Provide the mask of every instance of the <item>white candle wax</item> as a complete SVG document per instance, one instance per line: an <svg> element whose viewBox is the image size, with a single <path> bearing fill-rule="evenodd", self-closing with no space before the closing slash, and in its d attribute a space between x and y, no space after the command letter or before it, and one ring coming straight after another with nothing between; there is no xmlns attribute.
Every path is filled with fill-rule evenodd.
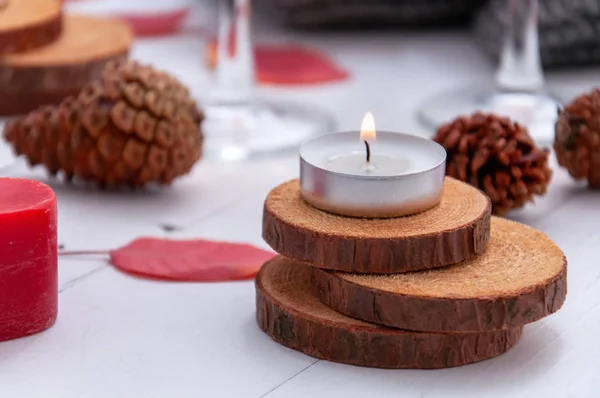
<svg viewBox="0 0 600 398"><path fill-rule="evenodd" d="M405 134L386 132L377 132L376 140L369 140L370 158L368 163L365 143L361 141L358 132L347 132L321 136L303 144L300 150L300 184L301 196L308 202L318 208L335 214L360 217L394 217L411 214L426 210L439 203L443 188L446 154L444 148L431 140Z"/></svg>
<svg viewBox="0 0 600 398"><path fill-rule="evenodd" d="M410 164L409 160L392 154L379 152L371 153L371 157L369 162L366 161L366 150L361 151L352 151L351 153L334 155L330 156L327 161L328 170L339 173L350 173L365 176L381 176L401 174L405 173L410 168Z"/></svg>
<svg viewBox="0 0 600 398"><path fill-rule="evenodd" d="M336 173L366 177L385 177L406 175L422 172L430 169L440 163L444 159L437 145L428 145L427 140L416 137L412 138L406 135L387 132L379 132L376 140L369 143L371 155L368 163L366 157L366 148L364 142L359 140L359 133L339 134L334 134L317 139L304 145L301 151L302 157L311 164L324 170Z"/></svg>

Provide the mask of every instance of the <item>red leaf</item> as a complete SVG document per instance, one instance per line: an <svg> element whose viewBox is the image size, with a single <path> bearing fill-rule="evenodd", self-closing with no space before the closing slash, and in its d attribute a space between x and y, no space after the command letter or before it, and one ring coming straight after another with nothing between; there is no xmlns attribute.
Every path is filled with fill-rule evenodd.
<svg viewBox="0 0 600 398"><path fill-rule="evenodd" d="M258 82L265 84L297 85L322 83L345 80L349 77L349 73L335 64L331 59L317 51L293 45L280 46L270 45L259 45L254 48L257 77ZM210 68L216 67L217 59L216 43L212 42L208 49L207 56L207 63Z"/></svg>
<svg viewBox="0 0 600 398"><path fill-rule="evenodd" d="M189 15L190 9L175 9L174 10L161 13L133 14L126 14L118 15L119 18L128 24L133 31L135 35L140 37L147 36L154 36L171 34L179 30L180 26L185 18Z"/></svg>
<svg viewBox="0 0 600 398"><path fill-rule="evenodd" d="M273 252L266 251L247 244L220 242L205 240L174 240L151 238L139 238L125 246L110 252L110 262L116 267L125 272L147 277L167 280L211 282L250 279L254 277L264 262L275 256Z"/></svg>
<svg viewBox="0 0 600 398"><path fill-rule="evenodd" d="M347 79L348 73L340 68L324 55L316 51L296 46L283 46L279 47L269 46L259 46L255 49L259 78L262 83L289 84L306 84L328 82Z"/></svg>

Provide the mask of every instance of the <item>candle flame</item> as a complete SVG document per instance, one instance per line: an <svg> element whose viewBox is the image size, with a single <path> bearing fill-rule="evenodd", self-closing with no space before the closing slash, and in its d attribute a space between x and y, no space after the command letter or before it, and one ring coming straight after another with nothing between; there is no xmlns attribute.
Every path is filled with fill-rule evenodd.
<svg viewBox="0 0 600 398"><path fill-rule="evenodd" d="M360 139L363 141L370 141L376 139L376 132L375 121L372 112L367 112L362 121L360 133Z"/></svg>

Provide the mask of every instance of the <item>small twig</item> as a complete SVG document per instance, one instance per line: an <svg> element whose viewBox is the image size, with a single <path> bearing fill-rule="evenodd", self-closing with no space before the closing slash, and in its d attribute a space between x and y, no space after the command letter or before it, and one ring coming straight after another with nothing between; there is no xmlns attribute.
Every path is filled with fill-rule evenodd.
<svg viewBox="0 0 600 398"><path fill-rule="evenodd" d="M88 255L110 255L109 251L61 251L57 254L60 256L69 256Z"/></svg>
<svg viewBox="0 0 600 398"><path fill-rule="evenodd" d="M163 229L166 232L171 232L178 231L180 228L174 225L168 224L159 224L159 227Z"/></svg>

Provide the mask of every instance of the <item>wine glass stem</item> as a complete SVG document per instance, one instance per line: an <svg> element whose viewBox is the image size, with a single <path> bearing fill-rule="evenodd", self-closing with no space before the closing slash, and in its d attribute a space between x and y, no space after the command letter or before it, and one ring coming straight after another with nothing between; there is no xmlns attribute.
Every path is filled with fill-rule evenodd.
<svg viewBox="0 0 600 398"><path fill-rule="evenodd" d="M218 31L216 81L216 88L213 93L213 101L228 104L243 104L250 103L253 97L255 81L254 60L253 48L251 36L251 0L219 0L218 19Z"/></svg>
<svg viewBox="0 0 600 398"><path fill-rule="evenodd" d="M496 86L501 91L540 91L544 85L544 78L540 56L538 33L538 0L507 0L506 14L508 19L506 37L500 58L500 64L496 76ZM518 12L517 7L524 7L525 11L522 15Z"/></svg>

